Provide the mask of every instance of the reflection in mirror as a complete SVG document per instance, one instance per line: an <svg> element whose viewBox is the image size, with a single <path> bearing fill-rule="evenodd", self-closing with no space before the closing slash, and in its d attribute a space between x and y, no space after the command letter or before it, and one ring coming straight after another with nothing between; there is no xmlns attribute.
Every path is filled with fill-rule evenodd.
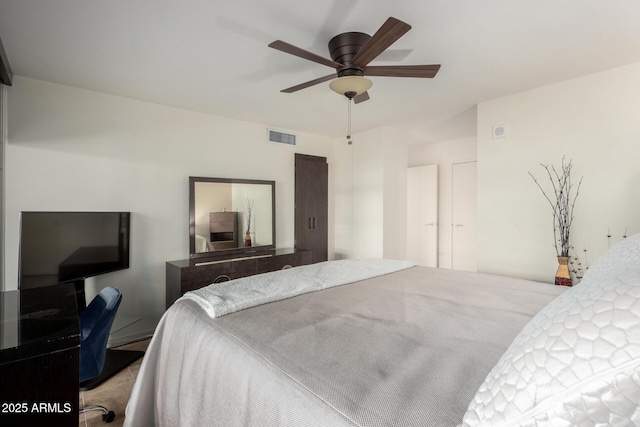
<svg viewBox="0 0 640 427"><path fill-rule="evenodd" d="M275 226L274 215L275 185L274 181L265 181L213 178L200 178L190 177L190 249L191 257L214 256L232 252L244 252L257 248L274 247Z"/></svg>

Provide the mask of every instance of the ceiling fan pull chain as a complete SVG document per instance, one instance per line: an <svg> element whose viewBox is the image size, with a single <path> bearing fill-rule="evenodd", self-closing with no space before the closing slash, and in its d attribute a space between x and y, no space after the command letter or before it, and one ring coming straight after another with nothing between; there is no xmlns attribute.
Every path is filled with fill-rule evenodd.
<svg viewBox="0 0 640 427"><path fill-rule="evenodd" d="M352 99L347 98L348 104L348 129L346 138L350 146L352 144L351 135L351 109Z"/></svg>

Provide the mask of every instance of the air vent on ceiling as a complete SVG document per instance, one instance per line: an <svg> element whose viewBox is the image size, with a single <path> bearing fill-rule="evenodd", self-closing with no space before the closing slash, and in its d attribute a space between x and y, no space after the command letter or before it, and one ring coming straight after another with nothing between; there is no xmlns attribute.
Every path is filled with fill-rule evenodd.
<svg viewBox="0 0 640 427"><path fill-rule="evenodd" d="M268 129L268 141L270 142L283 144L288 145L295 146L297 142L297 137L295 134L291 134L271 129Z"/></svg>

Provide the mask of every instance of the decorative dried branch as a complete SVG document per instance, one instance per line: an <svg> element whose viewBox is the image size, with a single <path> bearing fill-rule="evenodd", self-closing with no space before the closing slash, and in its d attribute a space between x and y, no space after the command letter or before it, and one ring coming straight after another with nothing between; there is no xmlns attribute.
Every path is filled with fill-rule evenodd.
<svg viewBox="0 0 640 427"><path fill-rule="evenodd" d="M587 248L583 249L583 253L584 261L577 255L575 248L571 245L571 250L573 254L569 262L570 272L573 273L574 278L572 283L579 284L583 277L585 273L589 268L589 264L587 254Z"/></svg>
<svg viewBox="0 0 640 427"><path fill-rule="evenodd" d="M253 199L245 198L245 206L247 221L247 226L246 233L250 232L251 226L252 214L254 201Z"/></svg>
<svg viewBox="0 0 640 427"><path fill-rule="evenodd" d="M552 210L553 216L554 246L556 250L557 256L569 257L570 244L569 241L571 225L574 218L574 210L575 204L582 182L582 177L580 179L573 195L572 196L573 186L571 179L571 170L573 166L572 161L565 162L565 157L563 156L561 168L558 170L553 166L540 164L545 170L549 179L553 192L551 196L548 194L540 183L531 172L528 172L548 202Z"/></svg>

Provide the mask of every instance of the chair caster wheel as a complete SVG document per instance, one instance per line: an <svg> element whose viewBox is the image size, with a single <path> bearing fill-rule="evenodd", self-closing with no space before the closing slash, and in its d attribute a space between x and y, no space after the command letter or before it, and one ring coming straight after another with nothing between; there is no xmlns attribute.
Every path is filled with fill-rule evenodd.
<svg viewBox="0 0 640 427"><path fill-rule="evenodd" d="M114 411L110 411L106 414L103 414L102 416L102 420L107 423L111 423L115 419L115 415Z"/></svg>

